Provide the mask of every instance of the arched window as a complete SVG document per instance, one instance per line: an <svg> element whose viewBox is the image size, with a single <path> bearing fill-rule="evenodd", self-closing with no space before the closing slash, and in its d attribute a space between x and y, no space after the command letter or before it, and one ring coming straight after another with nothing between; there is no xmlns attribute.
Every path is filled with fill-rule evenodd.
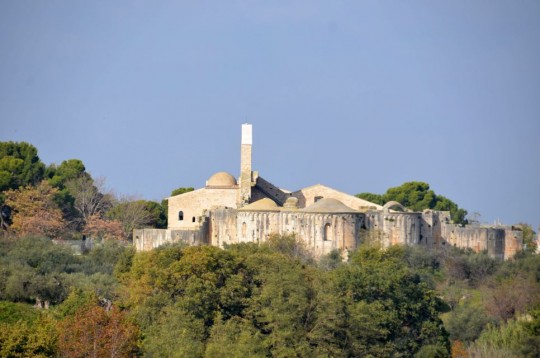
<svg viewBox="0 0 540 358"><path fill-rule="evenodd" d="M179 221L183 221L184 217L184 215L183 211L179 211L178 215L178 219Z"/></svg>
<svg viewBox="0 0 540 358"><path fill-rule="evenodd" d="M247 226L245 222L244 223L243 221L241 230L242 232L242 237L245 238L246 236L247 230Z"/></svg>
<svg viewBox="0 0 540 358"><path fill-rule="evenodd" d="M196 216L192 217L192 222L195 223L196 221L196 217L194 217Z"/></svg>
<svg viewBox="0 0 540 358"><path fill-rule="evenodd" d="M331 241L332 239L332 228L330 223L326 223L324 227L323 238L324 241Z"/></svg>

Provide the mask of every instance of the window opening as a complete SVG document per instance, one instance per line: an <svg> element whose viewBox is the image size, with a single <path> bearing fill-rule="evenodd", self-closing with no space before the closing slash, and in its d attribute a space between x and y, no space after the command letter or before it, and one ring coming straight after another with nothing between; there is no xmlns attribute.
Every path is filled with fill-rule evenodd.
<svg viewBox="0 0 540 358"><path fill-rule="evenodd" d="M324 241L328 241L332 240L332 228L330 223L326 223L324 227L323 238Z"/></svg>

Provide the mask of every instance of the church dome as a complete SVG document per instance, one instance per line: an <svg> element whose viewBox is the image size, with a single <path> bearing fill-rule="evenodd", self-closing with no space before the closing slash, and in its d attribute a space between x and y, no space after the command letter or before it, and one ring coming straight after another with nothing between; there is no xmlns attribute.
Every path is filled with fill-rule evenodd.
<svg viewBox="0 0 540 358"><path fill-rule="evenodd" d="M207 181L206 186L209 187L235 187L237 184L235 177L230 174L226 172L218 172L211 176Z"/></svg>
<svg viewBox="0 0 540 358"><path fill-rule="evenodd" d="M243 211L279 211L279 208L277 204L272 200L268 198L263 198L240 209L238 210Z"/></svg>
<svg viewBox="0 0 540 358"><path fill-rule="evenodd" d="M347 206L340 201L336 199L332 198L323 198L301 211L311 213L358 213L358 211L351 208Z"/></svg>

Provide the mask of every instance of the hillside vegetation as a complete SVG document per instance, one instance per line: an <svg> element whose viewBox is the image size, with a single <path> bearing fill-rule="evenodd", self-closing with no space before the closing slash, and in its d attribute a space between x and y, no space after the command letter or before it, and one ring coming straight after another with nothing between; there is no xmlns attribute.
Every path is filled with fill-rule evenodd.
<svg viewBox="0 0 540 358"><path fill-rule="evenodd" d="M48 239L32 237L0 241L0 357L53 356L73 357L98 356L245 357L317 357L398 356L441 357L455 356L496 357L532 357L538 354L540 321L540 257L527 252L508 262L496 262L485 255L461 251L431 252L419 247L392 247L386 250L364 245L344 263L336 252L315 262L293 236L275 237L263 245L247 244L233 245L225 249L208 246L188 247L174 245L136 254L131 247L110 242L84 255L73 255L66 246L55 245Z"/></svg>
<svg viewBox="0 0 540 358"><path fill-rule="evenodd" d="M535 232L527 225L521 225L527 249L507 262L493 260L485 254L448 248L441 250L395 246L385 249L363 244L343 262L341 252L334 252L316 261L294 236L273 236L264 244L242 244L226 247L169 245L149 252L135 252L130 242L133 229L147 226L166 227L166 204L119 196L104 189L103 180L91 177L80 160L73 159L47 166L41 162L34 147L26 143L0 142L0 357L162 357L535 357L540 356L540 256L535 253ZM467 213L447 199L433 193L425 183L412 182L391 190L381 197L363 195L370 201L398 200L414 210L430 207L453 211L461 218ZM93 243L75 251L66 243L68 238ZM172 195L193 190L178 187Z"/></svg>

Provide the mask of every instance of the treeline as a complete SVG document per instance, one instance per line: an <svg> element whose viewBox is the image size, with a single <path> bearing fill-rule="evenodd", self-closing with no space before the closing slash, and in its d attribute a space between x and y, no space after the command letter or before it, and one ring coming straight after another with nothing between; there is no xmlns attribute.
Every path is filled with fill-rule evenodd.
<svg viewBox="0 0 540 358"><path fill-rule="evenodd" d="M139 253L112 241L84 255L74 255L64 246L52 244L51 240L32 237L0 241L0 357L48 356L79 357L90 356L251 357L353 357L362 356L385 357L534 357L540 355L540 257L527 251L506 262L495 261L486 255L453 249L445 251L429 251L421 247L394 246L385 250L363 245L344 262L339 252L334 252L316 261L293 236L273 236L267 243L231 245L225 249L208 246L189 247L174 245Z"/></svg>
<svg viewBox="0 0 540 358"><path fill-rule="evenodd" d="M0 227L3 234L18 237L28 235L37 235L60 239L80 238L84 235L99 239L131 240L133 229L147 226L158 228L167 228L166 201L159 203L126 196L118 196L105 188L103 179L91 177L81 160L75 159L66 160L58 165L54 164L47 166L41 161L35 147L25 142L0 142Z"/></svg>
<svg viewBox="0 0 540 358"><path fill-rule="evenodd" d="M357 194L356 196L362 199L381 205L391 201L396 201L400 203L404 206L414 211L422 211L426 209L431 209L441 211L449 211L452 221L457 224L466 224L468 221L466 217L468 213L465 209L460 208L455 202L441 195L437 195L433 190L431 190L429 184L423 182L414 181L407 182L397 187L389 188L384 194L364 193Z"/></svg>
<svg viewBox="0 0 540 358"><path fill-rule="evenodd" d="M344 260L341 252L333 252L317 261L293 236L273 236L267 243L233 245L223 249L208 246L188 247L173 245L137 254L128 243L133 229L143 226L166 227L166 202L159 203L117 196L105 189L103 181L90 175L80 160L74 159L47 166L41 162L34 147L26 143L0 142L0 286L0 357L85 357L89 356L254 357L389 357L540 357L540 258L535 252L535 233L528 225L522 227L527 249L505 263L494 260L485 254L448 248L441 250L396 246L385 249L363 245ZM429 208L452 211L454 219L464 218L466 212L445 198L434 194L427 184L414 182L390 190L382 196L359 195L374 202L397 200L414 210ZM77 254L69 246L54 244L51 239L82 238L84 234L98 240L93 249ZM178 188L172 195L190 191L194 188Z"/></svg>

